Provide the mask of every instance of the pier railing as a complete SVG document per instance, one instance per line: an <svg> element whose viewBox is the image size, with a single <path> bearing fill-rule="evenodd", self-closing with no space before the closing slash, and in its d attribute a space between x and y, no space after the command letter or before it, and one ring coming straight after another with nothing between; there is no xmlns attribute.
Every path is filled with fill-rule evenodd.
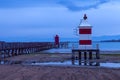
<svg viewBox="0 0 120 80"><path fill-rule="evenodd" d="M51 49L55 47L53 42L0 42L0 57L3 58L10 57L18 55L31 53L38 52L43 51L41 50L46 50Z"/></svg>
<svg viewBox="0 0 120 80"><path fill-rule="evenodd" d="M60 45L59 47L57 46L56 46L54 42L8 42L0 41L0 58L3 58L15 56L19 55L32 53L39 52L45 50L51 49L54 48L67 48L68 46L68 42L60 42L59 46Z"/></svg>

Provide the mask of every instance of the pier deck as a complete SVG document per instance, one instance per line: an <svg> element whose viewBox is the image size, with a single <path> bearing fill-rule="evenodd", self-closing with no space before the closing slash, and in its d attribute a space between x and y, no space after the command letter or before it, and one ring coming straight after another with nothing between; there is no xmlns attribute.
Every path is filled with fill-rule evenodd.
<svg viewBox="0 0 120 80"><path fill-rule="evenodd" d="M45 50L46 50L54 48L60 48L58 47L56 47L54 43L55 42L8 42L0 41L0 59L1 59L5 58L19 55L32 53L39 52ZM62 42L58 45L60 45L60 47L64 47L66 48L68 44L68 42Z"/></svg>
<svg viewBox="0 0 120 80"><path fill-rule="evenodd" d="M50 42L0 42L0 58L3 58L15 56L19 55L32 53L37 52L44 50L45 50L49 49L54 48L54 44Z"/></svg>

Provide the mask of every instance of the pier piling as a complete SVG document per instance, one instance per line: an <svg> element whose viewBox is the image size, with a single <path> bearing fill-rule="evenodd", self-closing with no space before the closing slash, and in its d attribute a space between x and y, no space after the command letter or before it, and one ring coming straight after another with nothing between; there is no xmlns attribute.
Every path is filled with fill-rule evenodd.
<svg viewBox="0 0 120 80"><path fill-rule="evenodd" d="M78 53L77 57L78 56L79 65L80 63L81 65L81 61L84 60L84 61L88 60L92 60L93 59L93 55L95 54L92 53L96 53L95 56L94 55L95 59L100 59L99 49L86 49L88 50L82 49L72 49L72 60L74 61L75 61L75 58L76 54L74 53ZM83 58L82 56L83 54ZM88 57L88 55L89 55L89 56ZM86 66L86 63L85 64ZM73 60L73 59L74 59L74 60Z"/></svg>

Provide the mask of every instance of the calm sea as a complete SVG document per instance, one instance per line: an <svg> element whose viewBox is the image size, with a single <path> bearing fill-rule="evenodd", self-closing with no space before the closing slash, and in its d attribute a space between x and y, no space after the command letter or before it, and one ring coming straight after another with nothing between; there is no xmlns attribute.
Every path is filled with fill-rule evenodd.
<svg viewBox="0 0 120 80"><path fill-rule="evenodd" d="M94 45L99 44L99 49L102 50L110 50L108 51L115 50L120 50L120 42L93 42L93 46L96 46Z"/></svg>
<svg viewBox="0 0 120 80"><path fill-rule="evenodd" d="M120 42L93 42L92 47L93 45L94 50L96 48L96 44L99 44L99 49L102 51L120 51ZM64 52L63 53L67 52L65 53L71 52L72 47L73 45L75 49L76 48L78 47L78 43L76 42L71 42L70 44L69 42L68 48L65 48L53 49L45 51L46 52L57 53L55 52L60 53Z"/></svg>
<svg viewBox="0 0 120 80"><path fill-rule="evenodd" d="M111 50L109 51L114 50L120 50L120 42L93 42L92 45L93 48L96 48L97 44L99 45L99 49L102 50ZM78 43L76 42L71 43L73 42L69 43L69 48L73 47L72 46L73 44L76 49L78 47Z"/></svg>

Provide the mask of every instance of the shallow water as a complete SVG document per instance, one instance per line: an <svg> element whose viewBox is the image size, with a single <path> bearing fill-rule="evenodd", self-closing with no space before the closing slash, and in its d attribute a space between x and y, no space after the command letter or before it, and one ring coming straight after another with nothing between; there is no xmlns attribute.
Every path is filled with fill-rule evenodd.
<svg viewBox="0 0 120 80"><path fill-rule="evenodd" d="M79 66L77 67L82 66L84 66L82 67L86 66L84 67L89 66L87 67L92 66L104 67L109 68L120 68L120 63L116 63L106 62L102 63L104 62L96 62L82 61L75 60L75 61L68 60L68 61L54 62L45 62L31 61L10 61L4 60L0 61L1 66L2 65L7 64L11 64L9 65L14 64L28 65L32 65L37 66L44 65L48 66L46 65L53 66Z"/></svg>
<svg viewBox="0 0 120 80"><path fill-rule="evenodd" d="M53 65L60 66L58 65L63 66L75 66L73 65L78 66L97 66L101 67L114 68L120 68L120 63L115 63L105 62L107 63L99 62L79 62L77 61L73 62L69 61L65 61L63 62L48 62L38 63L40 62L35 63L31 63L31 65Z"/></svg>
<svg viewBox="0 0 120 80"><path fill-rule="evenodd" d="M72 49L68 48L70 49L66 49L62 48L64 49L60 48L56 49L58 48L54 49L53 49L42 51L45 53L71 53L72 51Z"/></svg>

